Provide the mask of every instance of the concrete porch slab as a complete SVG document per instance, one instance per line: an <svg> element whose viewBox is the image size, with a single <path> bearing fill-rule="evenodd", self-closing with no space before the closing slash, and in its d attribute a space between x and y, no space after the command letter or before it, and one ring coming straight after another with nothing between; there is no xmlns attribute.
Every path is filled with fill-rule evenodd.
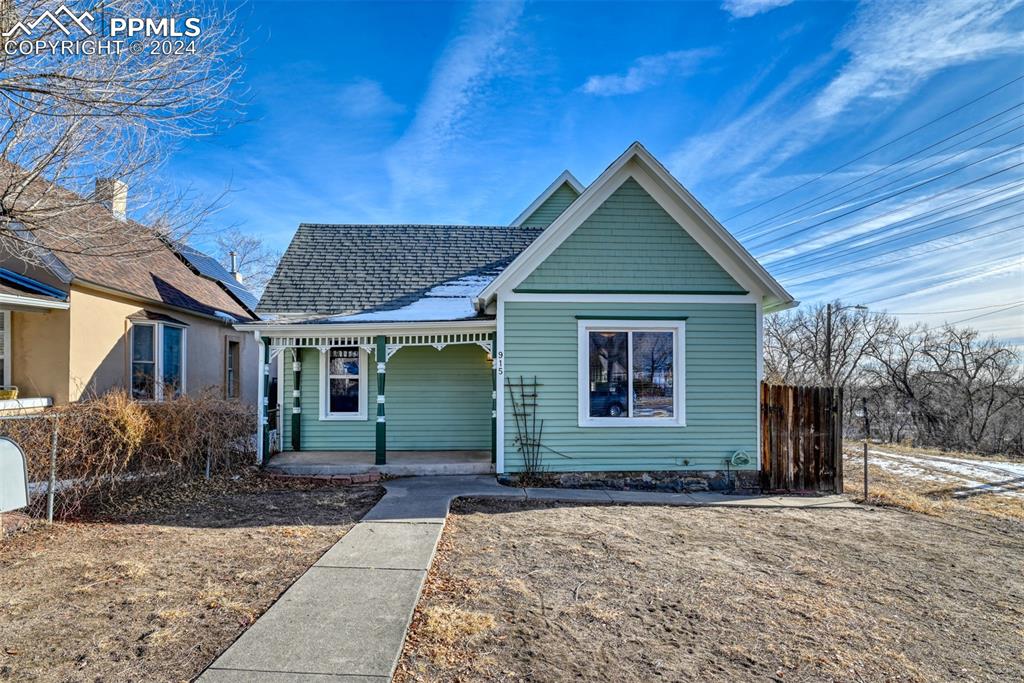
<svg viewBox="0 0 1024 683"><path fill-rule="evenodd" d="M371 451L284 451L271 457L265 466L269 471L282 474L312 476L326 476L360 474L375 472L392 476L466 475L491 473L493 469L490 451L388 451L386 465L375 465L375 453Z"/></svg>

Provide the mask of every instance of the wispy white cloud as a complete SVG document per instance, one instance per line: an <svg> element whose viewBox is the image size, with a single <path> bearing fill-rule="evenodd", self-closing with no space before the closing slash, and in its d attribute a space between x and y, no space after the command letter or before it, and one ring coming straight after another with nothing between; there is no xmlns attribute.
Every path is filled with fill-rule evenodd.
<svg viewBox="0 0 1024 683"><path fill-rule="evenodd" d="M352 119L360 119L388 117L402 113L406 109L402 104L394 100L384 92L381 83L368 79L359 79L341 87L337 96L337 103L345 117Z"/></svg>
<svg viewBox="0 0 1024 683"><path fill-rule="evenodd" d="M811 111L815 119L830 119L842 113L860 98L879 100L903 98L929 77L943 69L1001 55L1024 52L1024 32L1013 30L1003 24L1004 16L1020 5L1020 1L970 2L947 1L938 3L918 3L908 4L870 3L864 6L852 28L840 36L837 46L849 53L850 59L838 75L813 102Z"/></svg>
<svg viewBox="0 0 1024 683"><path fill-rule="evenodd" d="M791 4L794 0L725 0L722 5L722 9L736 18L748 18L781 7Z"/></svg>
<svg viewBox="0 0 1024 683"><path fill-rule="evenodd" d="M720 52L715 48L686 49L657 55L644 56L636 59L624 74L595 75L588 78L581 88L584 93L600 96L611 96L637 93L658 85L668 78L686 76L695 72L699 66Z"/></svg>
<svg viewBox="0 0 1024 683"><path fill-rule="evenodd" d="M1007 26L1006 15L1021 5L1021 0L976 3L951 0L943 3L869 3L857 13L851 26L840 34L833 53L823 55L818 62L795 71L745 115L716 130L693 137L680 146L670 163L675 172L692 174L698 168L701 181L737 174L756 180L821 140L842 117L863 109L859 104L887 104L905 99L929 78L949 68L1010 54L1024 54L1024 33ZM802 88L822 69L839 57L846 58L837 73L798 107L789 95ZM752 130L758 131L756 138L749 135Z"/></svg>
<svg viewBox="0 0 1024 683"><path fill-rule="evenodd" d="M503 70L523 7L521 2L480 2L472 9L460 32L450 41L435 64L426 92L417 108L415 117L407 130L386 154L395 205L400 206L408 196L423 196L444 187L444 178L438 167L460 137L461 126L480 101L491 81Z"/></svg>

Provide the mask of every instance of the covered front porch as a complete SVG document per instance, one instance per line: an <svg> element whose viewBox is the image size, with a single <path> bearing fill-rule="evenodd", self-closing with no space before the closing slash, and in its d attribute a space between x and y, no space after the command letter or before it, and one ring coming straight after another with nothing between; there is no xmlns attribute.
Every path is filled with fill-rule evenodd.
<svg viewBox="0 0 1024 683"><path fill-rule="evenodd" d="M492 353L495 333L493 319L445 323L407 323L367 325L268 325L259 331L265 354L263 386L274 393L261 405L263 460L268 469L294 474L342 475L375 472L397 476L420 474L480 474L494 471L496 448L496 375ZM270 375L278 375L272 386ZM267 410L276 403L278 410Z"/></svg>

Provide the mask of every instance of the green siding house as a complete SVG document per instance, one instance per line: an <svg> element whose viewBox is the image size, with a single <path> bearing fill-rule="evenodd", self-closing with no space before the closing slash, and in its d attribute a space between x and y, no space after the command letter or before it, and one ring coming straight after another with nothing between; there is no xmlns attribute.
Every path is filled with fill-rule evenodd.
<svg viewBox="0 0 1024 683"><path fill-rule="evenodd" d="M698 472L757 469L763 315L796 305L792 298L644 147L635 142L587 188L565 171L510 226L301 225L257 308L265 320L237 327L255 334L264 351L263 457L282 450L279 458L314 452L321 463L362 458L379 468L429 452L433 461L481 462L497 473Z"/></svg>

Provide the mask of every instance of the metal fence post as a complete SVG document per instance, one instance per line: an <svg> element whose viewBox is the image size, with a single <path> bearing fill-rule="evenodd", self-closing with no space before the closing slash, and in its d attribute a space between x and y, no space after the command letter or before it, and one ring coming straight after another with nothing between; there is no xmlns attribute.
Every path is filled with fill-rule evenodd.
<svg viewBox="0 0 1024 683"><path fill-rule="evenodd" d="M863 466L863 478L864 500L866 503L868 499L868 444L866 439L864 443Z"/></svg>
<svg viewBox="0 0 1024 683"><path fill-rule="evenodd" d="M53 420L53 429L51 439L50 462L50 467L47 498L47 523L52 525L54 517L54 506L56 482L56 462L58 442L58 438L59 422L55 417Z"/></svg>

